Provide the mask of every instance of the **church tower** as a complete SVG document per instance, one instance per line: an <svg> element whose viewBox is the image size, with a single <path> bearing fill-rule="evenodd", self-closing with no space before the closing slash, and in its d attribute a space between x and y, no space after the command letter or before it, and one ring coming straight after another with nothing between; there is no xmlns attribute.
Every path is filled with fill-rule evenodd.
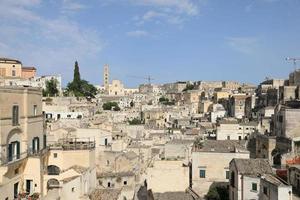
<svg viewBox="0 0 300 200"><path fill-rule="evenodd" d="M105 83L103 83L105 90L106 93L108 93L109 89L109 65L107 64L104 65L103 76L103 82Z"/></svg>

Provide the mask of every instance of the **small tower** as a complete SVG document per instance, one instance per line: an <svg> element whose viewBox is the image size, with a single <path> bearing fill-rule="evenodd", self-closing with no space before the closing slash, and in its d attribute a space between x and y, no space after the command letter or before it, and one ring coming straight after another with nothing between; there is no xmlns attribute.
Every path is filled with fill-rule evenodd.
<svg viewBox="0 0 300 200"><path fill-rule="evenodd" d="M105 83L103 83L105 90L106 93L108 93L109 89L109 65L107 64L104 65L103 76L103 82Z"/></svg>

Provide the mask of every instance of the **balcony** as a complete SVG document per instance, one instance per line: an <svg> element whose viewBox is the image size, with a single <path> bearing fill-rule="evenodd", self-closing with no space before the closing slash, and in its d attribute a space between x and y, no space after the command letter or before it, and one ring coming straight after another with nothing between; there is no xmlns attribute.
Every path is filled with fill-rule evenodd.
<svg viewBox="0 0 300 200"><path fill-rule="evenodd" d="M45 154L49 151L49 149L48 147L40 150L34 150L30 149L19 154L13 155L11 156L1 155L0 160L0 166L9 165L15 163L17 163L29 157L39 157Z"/></svg>
<svg viewBox="0 0 300 200"><path fill-rule="evenodd" d="M19 162L25 159L26 157L27 159L28 154L27 150L26 152L22 152L22 153L10 156L5 156L1 155L0 162L0 166L5 165L9 165L14 163Z"/></svg>

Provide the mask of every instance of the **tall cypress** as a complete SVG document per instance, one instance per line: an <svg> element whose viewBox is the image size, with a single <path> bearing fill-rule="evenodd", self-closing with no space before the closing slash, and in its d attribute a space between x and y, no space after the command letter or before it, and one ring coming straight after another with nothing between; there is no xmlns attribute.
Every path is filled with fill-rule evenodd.
<svg viewBox="0 0 300 200"><path fill-rule="evenodd" d="M97 94L97 89L91 84L87 83L89 82L82 79L81 81L80 75L78 62L76 61L75 60L74 72L73 81L68 83L67 88L67 94L72 94L76 96L76 97L81 96L88 96L92 97Z"/></svg>
<svg viewBox="0 0 300 200"><path fill-rule="evenodd" d="M81 81L80 77L79 66L77 61L75 61L74 73L73 82L76 83L80 83L80 79Z"/></svg>
<svg viewBox="0 0 300 200"><path fill-rule="evenodd" d="M79 66L77 61L75 61L74 72L73 80L72 84L73 86L73 91L75 95L76 96L80 95L81 91L81 81L80 77Z"/></svg>

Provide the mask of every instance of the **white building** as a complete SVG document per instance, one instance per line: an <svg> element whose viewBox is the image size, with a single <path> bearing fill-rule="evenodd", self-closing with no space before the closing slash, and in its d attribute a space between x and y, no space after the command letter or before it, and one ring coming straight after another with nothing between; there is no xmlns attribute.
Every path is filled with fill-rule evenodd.
<svg viewBox="0 0 300 200"><path fill-rule="evenodd" d="M226 111L223 106L224 105L218 104L213 104L212 109L212 111L210 113L210 119L212 123L216 123L217 119L219 119L225 117L226 113Z"/></svg>
<svg viewBox="0 0 300 200"><path fill-rule="evenodd" d="M203 196L207 193L211 185L215 182L229 182L229 162L234 158L249 158L249 151L245 148L245 144L240 141L225 140L221 141L215 140L206 140L203 144L199 146L195 146L192 152L192 188L198 195Z"/></svg>
<svg viewBox="0 0 300 200"><path fill-rule="evenodd" d="M290 200L292 192L292 187L272 173L272 169L267 160L263 159L233 159L230 163L230 179L229 194L230 200L265 200L269 199L280 200Z"/></svg>
<svg viewBox="0 0 300 200"><path fill-rule="evenodd" d="M258 123L256 122L252 122L238 123L238 121L233 119L227 119L219 122L217 128L217 140L246 140L249 138L250 134L256 131L258 126Z"/></svg>

